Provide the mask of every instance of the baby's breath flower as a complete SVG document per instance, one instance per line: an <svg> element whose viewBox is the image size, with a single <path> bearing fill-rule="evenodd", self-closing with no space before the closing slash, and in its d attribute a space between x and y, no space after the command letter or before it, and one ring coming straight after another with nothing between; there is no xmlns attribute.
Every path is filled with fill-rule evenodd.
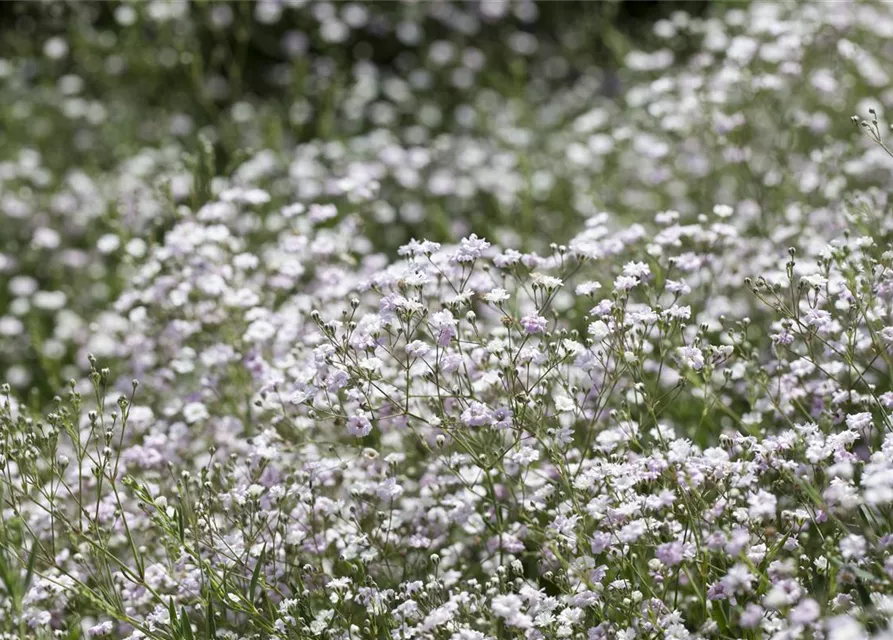
<svg viewBox="0 0 893 640"><path fill-rule="evenodd" d="M677 348L677 356L682 364L696 371L700 371L704 367L705 359L701 350L696 347L688 346L685 346Z"/></svg>
<svg viewBox="0 0 893 640"><path fill-rule="evenodd" d="M771 637L863 638L884 633L893 612L893 538L886 515L893 504L893 261L888 180L892 146L884 113L893 81L882 63L893 28L893 4L757 3L712 7L708 16L668 10L634 42L615 71L595 63L586 21L531 1L470 3L253 3L247 20L224 2L193 11L188 4L160 0L102 11L41 9L54 24L19 16L24 37L0 59L4 142L0 157L0 484L2 502L0 636L192 637L445 638L450 640ZM369 53L382 36L393 38L393 61ZM207 59L204 44L236 38ZM240 55L261 41L268 56Z"/></svg>
<svg viewBox="0 0 893 640"><path fill-rule="evenodd" d="M372 428L371 421L366 416L360 415L349 417L347 423L348 432L352 435L358 437L365 437L371 432Z"/></svg>
<svg viewBox="0 0 893 640"><path fill-rule="evenodd" d="M548 325L547 319L542 316L534 314L530 314L521 318L520 323L526 332L532 334L543 333Z"/></svg>

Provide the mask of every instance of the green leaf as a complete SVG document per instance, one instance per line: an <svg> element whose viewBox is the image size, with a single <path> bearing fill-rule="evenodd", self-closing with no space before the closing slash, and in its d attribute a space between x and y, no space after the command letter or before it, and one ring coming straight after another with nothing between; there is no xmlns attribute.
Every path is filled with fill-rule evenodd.
<svg viewBox="0 0 893 640"><path fill-rule="evenodd" d="M216 621L214 615L214 609L213 600L209 598L207 609L207 627L209 640L213 640L217 637Z"/></svg>
<svg viewBox="0 0 893 640"><path fill-rule="evenodd" d="M179 627L178 618L173 598L169 598L169 611L170 623L175 637L179 637Z"/></svg>
<svg viewBox="0 0 893 640"><path fill-rule="evenodd" d="M185 607L181 606L181 618L180 622L182 635L187 640L194 640L194 636L192 628L186 612Z"/></svg>
<svg viewBox="0 0 893 640"><path fill-rule="evenodd" d="M32 545L28 560L26 574L24 582L23 592L27 593L33 577L37 553L37 543L35 539Z"/></svg>
<svg viewBox="0 0 893 640"><path fill-rule="evenodd" d="M11 573L9 570L5 555L4 553L0 553L0 579L3 583L7 594L12 598L17 598L17 591L15 582L11 578Z"/></svg>
<svg viewBox="0 0 893 640"><path fill-rule="evenodd" d="M178 506L176 513L178 529L178 533L179 537L181 543L185 543L185 532L184 519L182 507Z"/></svg>
<svg viewBox="0 0 893 640"><path fill-rule="evenodd" d="M259 580L261 570L264 562L266 550L266 545L265 545L261 552L253 572L249 589L249 601L254 604L257 585Z"/></svg>

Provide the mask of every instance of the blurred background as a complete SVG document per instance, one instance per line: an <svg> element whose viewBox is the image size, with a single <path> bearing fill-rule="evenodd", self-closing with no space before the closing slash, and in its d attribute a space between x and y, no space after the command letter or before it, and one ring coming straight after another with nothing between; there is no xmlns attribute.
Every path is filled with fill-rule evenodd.
<svg viewBox="0 0 893 640"><path fill-rule="evenodd" d="M665 208L696 216L719 203L736 204L736 222L745 233L764 233L769 215L793 216L790 206L822 207L847 187L874 183L883 165L849 121L850 114L893 102L881 59L891 53L884 3L584 2L483 1L311 2L292 0L225 2L153 0L142 2L0 2L0 377L44 397L75 372L86 348L113 352L98 342L116 320L108 312L133 271L185 211L195 211L230 186L262 186L271 201L253 223L275 233L283 206L323 201L361 214L372 249L391 256L412 237L448 242L474 231L508 247L536 251L572 237L588 218L606 210L620 226L646 220Z"/></svg>
<svg viewBox="0 0 893 640"><path fill-rule="evenodd" d="M450 92L436 79L428 81L443 111L442 129L451 121L447 113L463 101L465 90L491 89L543 96L599 66L605 71L603 92L611 96L620 93L619 67L630 50L650 46L654 23L683 10L690 16L703 16L710 6L707 0L678 1L514 2L491 0L480 2L318 2L294 1L192 2L155 0L151 2L42 2L16 1L0 3L0 58L24 64L18 79L34 92L32 105L19 104L12 121L5 120L0 141L7 147L51 141L60 149L46 160L53 169L69 166L108 168L141 145L158 144L172 134L188 142L200 132L211 133L224 160L245 143L225 120L234 105L247 103L260 112L282 112L282 130L260 132L255 142L283 146L335 134L331 128L338 120L339 100L362 64L372 64L382 73L402 73L416 69L437 43L479 50L482 62L472 82L451 82ZM49 104L41 105L37 94L70 75L79 79L65 85L83 99L113 107L102 119L103 131L61 130ZM555 59L547 87L531 66L547 55ZM357 118L337 134L354 134L370 126L368 118ZM671 44L682 55L695 44L680 38ZM3 97L6 107L19 96L6 90ZM23 119L27 109L28 128L14 126L16 117Z"/></svg>

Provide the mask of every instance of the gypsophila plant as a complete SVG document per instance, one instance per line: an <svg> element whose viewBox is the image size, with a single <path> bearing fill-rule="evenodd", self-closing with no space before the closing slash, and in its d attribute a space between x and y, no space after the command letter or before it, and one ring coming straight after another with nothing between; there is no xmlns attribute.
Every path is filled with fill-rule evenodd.
<svg viewBox="0 0 893 640"><path fill-rule="evenodd" d="M591 640L672 639L883 640L893 637L893 228L888 193L893 158L883 111L893 106L893 81L884 66L893 29L893 6L885 3L719 3L701 16L670 10L636 43L606 20L618 6L582 10L566 24L551 3L152 2L48 3L11 9L18 29L0 42L0 513L0 639L281 640Z"/></svg>

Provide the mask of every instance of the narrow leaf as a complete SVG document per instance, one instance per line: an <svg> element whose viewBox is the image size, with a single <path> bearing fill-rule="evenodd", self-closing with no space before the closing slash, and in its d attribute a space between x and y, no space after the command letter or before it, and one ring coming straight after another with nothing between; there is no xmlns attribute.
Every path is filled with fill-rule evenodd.
<svg viewBox="0 0 893 640"><path fill-rule="evenodd" d="M175 637L179 637L179 627L178 618L176 610L174 603L173 598L169 598L169 611L170 623L175 636Z"/></svg>
<svg viewBox="0 0 893 640"><path fill-rule="evenodd" d="M187 640L194 640L194 636L192 628L186 612L185 607L181 606L181 629L183 637Z"/></svg>
<svg viewBox="0 0 893 640"><path fill-rule="evenodd" d="M249 589L249 601L254 605L257 585L259 580L261 570L264 562L266 549L266 545L265 545L259 556L253 572Z"/></svg>
<svg viewBox="0 0 893 640"><path fill-rule="evenodd" d="M184 519L182 507L177 506L177 516L178 530L179 536L181 543L185 543L185 532Z"/></svg>
<svg viewBox="0 0 893 640"><path fill-rule="evenodd" d="M32 545L28 560L26 574L24 582L24 593L27 593L33 577L37 553L37 543L35 539Z"/></svg>
<svg viewBox="0 0 893 640"><path fill-rule="evenodd" d="M214 614L214 609L213 600L209 599L207 610L207 624L208 636L209 640L214 640L217 635L216 622Z"/></svg>

